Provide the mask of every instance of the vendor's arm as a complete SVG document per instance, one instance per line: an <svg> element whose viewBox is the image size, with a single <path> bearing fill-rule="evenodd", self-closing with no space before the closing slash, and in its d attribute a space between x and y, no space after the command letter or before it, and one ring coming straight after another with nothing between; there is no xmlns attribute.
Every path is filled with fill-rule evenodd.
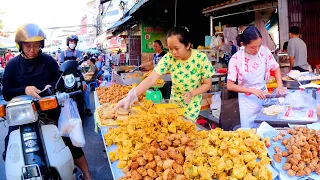
<svg viewBox="0 0 320 180"><path fill-rule="evenodd" d="M215 71L211 63L205 54L201 53L201 69L200 67L201 74L201 78L202 84L197 88L189 92L193 95L191 96L196 96L203 93L207 92L212 86L212 77L215 73Z"/></svg>
<svg viewBox="0 0 320 180"><path fill-rule="evenodd" d="M282 79L281 74L280 67L278 67L275 71L275 76L277 83L278 87L283 87Z"/></svg>
<svg viewBox="0 0 320 180"><path fill-rule="evenodd" d="M288 53L290 65L289 70L293 70L292 69L294 65L294 56L295 52L294 49L295 51L294 46L292 42L292 41L289 40L288 42L288 46L287 50L288 48Z"/></svg>
<svg viewBox="0 0 320 180"><path fill-rule="evenodd" d="M166 56L159 61L158 65L150 75L144 80L135 88L131 89L128 94L124 99L120 100L115 108L115 112L116 111L120 108L123 107L126 109L136 101L137 101L139 96L142 94L154 84L160 76L168 72L169 68L169 64L171 60L172 56L167 54Z"/></svg>
<svg viewBox="0 0 320 180"><path fill-rule="evenodd" d="M197 88L188 92L186 92L183 96L185 103L189 103L191 101L192 97L199 95L208 91L212 86L212 77L215 73L214 69L211 63L208 59L206 55L202 53L200 53L196 56L200 56L201 68L200 66L201 81L201 85Z"/></svg>
<svg viewBox="0 0 320 180"><path fill-rule="evenodd" d="M157 79L159 79L161 75L160 76L157 72L153 71L148 77L139 84L136 88L136 93L137 97L141 95L153 85L156 83Z"/></svg>
<svg viewBox="0 0 320 180"><path fill-rule="evenodd" d="M5 69L3 77L3 95L5 100L8 101L9 101L14 97L21 95L25 95L25 92L26 86L23 86L19 87L18 88L16 76L17 78L16 69L16 65L15 67L16 61L18 59L14 59L10 61L9 61L5 68Z"/></svg>
<svg viewBox="0 0 320 180"><path fill-rule="evenodd" d="M203 82L201 86L191 91L190 92L192 96L196 96L203 93L207 92L212 86L212 78L208 78L208 79L203 80Z"/></svg>
<svg viewBox="0 0 320 180"><path fill-rule="evenodd" d="M289 60L290 64L289 70L292 70L294 63L294 57L293 56L289 56Z"/></svg>

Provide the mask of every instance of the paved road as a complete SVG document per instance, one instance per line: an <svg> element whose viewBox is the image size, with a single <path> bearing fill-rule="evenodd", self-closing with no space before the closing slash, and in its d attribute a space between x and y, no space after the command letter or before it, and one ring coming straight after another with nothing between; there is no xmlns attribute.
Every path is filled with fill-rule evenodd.
<svg viewBox="0 0 320 180"><path fill-rule="evenodd" d="M106 155L104 151L104 147L103 142L100 136L100 134L96 134L94 131L94 121L93 116L91 117L85 117L83 120L83 127L86 141L86 145L83 149L89 165L90 170L94 179L97 180L110 180L112 179L112 175L109 167L108 162ZM7 133L7 127L6 127L0 123L0 154L3 155L2 154L4 147L4 139ZM5 172L4 161L2 160L2 156L1 156L0 161L0 180L5 180ZM94 110L93 93L92 93L90 98L92 103L91 104L91 109ZM81 174L80 170L79 168L78 174Z"/></svg>

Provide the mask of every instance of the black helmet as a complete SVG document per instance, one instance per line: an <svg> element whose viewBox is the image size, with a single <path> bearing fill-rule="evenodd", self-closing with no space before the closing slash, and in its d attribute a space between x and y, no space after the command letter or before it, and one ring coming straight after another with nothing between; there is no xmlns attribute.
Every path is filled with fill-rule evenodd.
<svg viewBox="0 0 320 180"><path fill-rule="evenodd" d="M36 42L40 41L41 43L41 48L44 48L44 41L46 38L46 36L43 31L38 25L34 24L24 24L18 28L15 35L15 39L16 45L19 51L22 51L22 45L20 45L24 42Z"/></svg>
<svg viewBox="0 0 320 180"><path fill-rule="evenodd" d="M73 40L77 43L75 44L76 46L78 41L79 41L78 37L75 35L70 35L72 36L68 36L66 40L66 45L69 46L69 41Z"/></svg>

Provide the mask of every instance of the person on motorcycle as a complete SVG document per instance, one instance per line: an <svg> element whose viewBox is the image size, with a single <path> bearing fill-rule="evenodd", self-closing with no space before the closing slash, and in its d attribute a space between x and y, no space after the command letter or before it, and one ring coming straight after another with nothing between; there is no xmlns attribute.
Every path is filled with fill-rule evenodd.
<svg viewBox="0 0 320 180"><path fill-rule="evenodd" d="M15 37L15 41L20 54L9 61L5 69L3 80L3 96L6 101L10 101L14 97L22 95L29 95L35 98L40 98L39 94L41 91L50 87L54 87L60 76L59 67L55 60L49 55L42 53L42 48L44 48L44 41L46 37L44 33L38 25L34 24L24 24L17 29ZM71 138L63 137L64 142L69 148L72 154L75 163L83 172L82 178L92 180L89 170L87 162L82 149L72 145ZM60 114L60 110L58 108L52 111L45 111L47 117L57 122ZM8 133L5 139L5 150L2 157L5 159L6 151L10 133L20 127L17 126L10 126Z"/></svg>
<svg viewBox="0 0 320 180"><path fill-rule="evenodd" d="M61 52L60 59L60 63L61 65L64 61L71 60L75 60L79 62L82 60L82 53L78 50L76 48L77 44L79 40L77 36L76 35L72 35L66 38L66 44L68 47L65 51ZM87 91L87 86L84 80L83 82L82 82L83 86L84 93L85 109L86 115L91 116L92 116L92 113L90 107L90 95L89 97L90 91Z"/></svg>

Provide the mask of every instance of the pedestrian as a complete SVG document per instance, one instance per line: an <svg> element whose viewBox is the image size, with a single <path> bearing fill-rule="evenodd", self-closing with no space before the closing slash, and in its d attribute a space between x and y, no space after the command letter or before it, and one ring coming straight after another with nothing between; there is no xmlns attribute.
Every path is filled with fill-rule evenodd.
<svg viewBox="0 0 320 180"><path fill-rule="evenodd" d="M290 70L299 70L300 72L304 72L309 71L309 66L310 66L307 61L307 47L305 43L302 39L299 38L299 28L296 26L292 26L289 30L289 38L290 38L288 42L288 55L290 59Z"/></svg>

